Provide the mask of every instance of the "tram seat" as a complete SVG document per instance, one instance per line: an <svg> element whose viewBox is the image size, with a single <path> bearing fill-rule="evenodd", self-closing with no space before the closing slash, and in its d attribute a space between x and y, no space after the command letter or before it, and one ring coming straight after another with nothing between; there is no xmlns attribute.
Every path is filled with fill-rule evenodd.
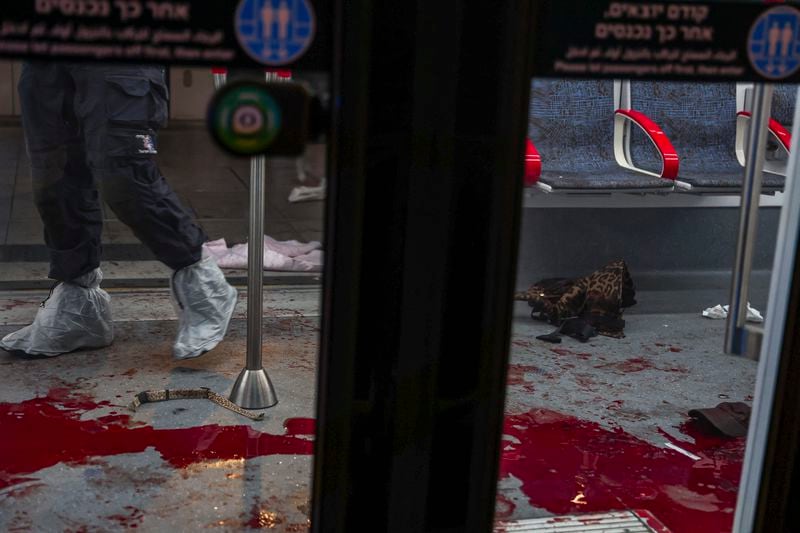
<svg viewBox="0 0 800 533"><path fill-rule="evenodd" d="M667 193L673 190L675 180L659 175L651 175L623 168L616 162L613 143L614 129L614 98L612 81L598 81L537 79L533 81L529 117L530 137L541 155L542 171L536 187L548 192L596 194L618 192L649 193ZM654 144L645 140L646 147L655 152Z"/></svg>
<svg viewBox="0 0 800 533"><path fill-rule="evenodd" d="M732 83L626 82L622 83L630 87L630 104L659 121L667 135L673 142L680 158L680 167L676 182L677 189L685 192L725 194L741 192L744 172L736 152L737 123L736 86ZM762 190L767 193L782 190L785 181L784 177L773 173L763 173Z"/></svg>
<svg viewBox="0 0 800 533"><path fill-rule="evenodd" d="M768 147L767 156L768 161L776 159L782 163L784 167L788 166L788 157L791 141L791 133L793 128L796 105L798 94L798 85L794 84L780 84L774 86L771 117L777 125L782 128L778 141L770 144ZM784 169L782 175L787 175Z"/></svg>
<svg viewBox="0 0 800 533"><path fill-rule="evenodd" d="M796 102L798 94L798 85L794 84L778 84L774 86L771 117L779 123L790 132L793 126Z"/></svg>

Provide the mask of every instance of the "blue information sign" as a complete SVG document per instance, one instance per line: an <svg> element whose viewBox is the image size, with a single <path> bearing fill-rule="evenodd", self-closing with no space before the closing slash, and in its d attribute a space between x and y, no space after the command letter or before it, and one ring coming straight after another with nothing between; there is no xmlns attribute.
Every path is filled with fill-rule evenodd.
<svg viewBox="0 0 800 533"><path fill-rule="evenodd" d="M750 32L748 43L748 54L753 68L765 78L778 80L786 78L794 74L800 67L800 11L794 7L780 6L771 9L765 12L755 21Z"/></svg>
<svg viewBox="0 0 800 533"><path fill-rule="evenodd" d="M242 0L238 7L235 21L237 38L241 46L250 57L262 64L276 67L290 64L300 58L310 46L314 38L316 27L315 15L308 0Z"/></svg>

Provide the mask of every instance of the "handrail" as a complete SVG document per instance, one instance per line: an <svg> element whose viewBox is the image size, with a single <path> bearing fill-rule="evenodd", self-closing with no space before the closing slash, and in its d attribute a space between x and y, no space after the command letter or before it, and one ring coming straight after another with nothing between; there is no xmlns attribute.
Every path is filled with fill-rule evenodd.
<svg viewBox="0 0 800 533"><path fill-rule="evenodd" d="M630 109L616 109L615 114L614 139L614 150L617 163L624 168L645 174L675 181L678 175L680 165L678 154L668 137L658 125L642 112ZM637 125L647 136L658 152L662 161L661 171L657 173L640 168L635 165L626 149L629 145L629 137L630 133L628 124L631 122Z"/></svg>
<svg viewBox="0 0 800 533"><path fill-rule="evenodd" d="M526 138L525 168L524 166L524 182L525 186L533 186L538 182L542 172L542 161L540 155L532 141Z"/></svg>

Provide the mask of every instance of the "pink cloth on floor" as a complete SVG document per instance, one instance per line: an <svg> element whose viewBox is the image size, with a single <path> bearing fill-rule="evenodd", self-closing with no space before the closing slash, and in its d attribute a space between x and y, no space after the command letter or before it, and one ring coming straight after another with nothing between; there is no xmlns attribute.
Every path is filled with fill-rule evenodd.
<svg viewBox="0 0 800 533"><path fill-rule="evenodd" d="M322 250L318 249L312 251L309 253L302 256L295 257L294 260L299 269L305 271L321 271L324 263L324 254Z"/></svg>
<svg viewBox="0 0 800 533"><path fill-rule="evenodd" d="M321 243L314 241L310 243L302 243L298 241L278 241L268 236L264 236L264 270L317 272L322 270L323 254L321 250ZM248 260L248 244L239 244L229 248L224 238L204 243L204 254L213 258L220 268L239 269L246 269Z"/></svg>
<svg viewBox="0 0 800 533"><path fill-rule="evenodd" d="M271 250L289 257L296 257L306 255L313 251L321 248L321 244L319 242L313 241L309 243L302 243L296 240L286 241L278 241L271 237L264 235L264 244L265 250Z"/></svg>

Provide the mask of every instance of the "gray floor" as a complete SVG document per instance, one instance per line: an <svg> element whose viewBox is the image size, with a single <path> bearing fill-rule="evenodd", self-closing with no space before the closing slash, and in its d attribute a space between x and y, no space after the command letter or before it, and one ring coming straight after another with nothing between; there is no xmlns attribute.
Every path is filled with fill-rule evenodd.
<svg viewBox="0 0 800 533"><path fill-rule="evenodd" d="M204 401L176 401L144 406L132 414L125 407L135 393L147 389L206 386L226 394L242 365L246 332L243 320L246 298L243 294L228 337L216 350L192 362L173 362L169 346L177 324L166 290L112 291L118 337L111 348L65 355L54 359L23 359L0 351L0 410L20 420L30 416L28 440L38 431L59 443L43 449L66 450L63 461L15 472L12 477L0 467L0 483L13 479L0 493L0 530L73 531L101 531L132 527L147 531L215 529L225 531L255 530L306 531L308 523L311 458L308 453L289 453L258 444L265 438L275 445L301 445L308 435L289 435L285 423L293 417L314 418L320 288L276 287L265 292L264 345L265 365L278 389L280 401L263 422L253 422ZM675 467L691 472L697 464L663 447L667 434L690 447L691 440L678 429L692 407L714 405L723 399L749 402L752 398L756 363L721 354L724 323L701 318L698 311L664 312L668 307L676 311L682 293L646 290L638 295L642 305L629 312L625 339L596 338L584 345L568 338L558 347L535 340L535 336L550 331L551 327L530 321L524 303L515 307L506 415L555 411L661 449L653 455L671 455ZM500 478L498 517L506 520L552 515L553 511L533 493L527 493L515 474ZM44 292L0 292L0 336L30 321ZM65 421L94 428L100 441L116 434L147 437L141 448L127 449L123 438L92 454L74 443L76 436L65 429ZM236 431L246 433L239 457L225 452L225 435ZM190 438L182 455L175 450L180 437ZM687 500L674 503L692 509L692 493L687 489ZM0 433L13 421L0 417ZM191 439L195 431L202 431L203 438ZM595 476L593 483L603 485L604 478Z"/></svg>
<svg viewBox="0 0 800 533"><path fill-rule="evenodd" d="M531 395L529 390L510 388L507 409L509 413L535 405L568 406L580 405L579 418L611 426L617 425L635 437L654 443L664 442L661 430L679 437L676 427L678 421L685 421L687 410L708 404L715 405L724 399L751 402L754 389L756 363L749 359L723 354L725 321L702 318L699 313L639 313L632 311L626 314L626 338L595 337L585 344L566 337L561 344L550 344L535 340L536 336L551 332L554 327L529 319L525 304L518 304L514 326L513 364L533 364L539 369L521 380L545 384L536 376L557 376L557 384L549 384ZM638 365L634 372L621 371L619 363L628 362L632 356L653 363ZM604 399L620 401L621 406L610 419L607 402L593 401L599 395ZM592 383L580 379L590 375ZM661 293L648 293L657 298Z"/></svg>
<svg viewBox="0 0 800 533"><path fill-rule="evenodd" d="M515 434L525 436L530 444L544 438L536 456L525 455L525 444L514 437L506 437L504 470L498 489L498 519L511 520L584 512L635 509L650 510L673 531L727 532L732 527L738 473L722 475L714 468L743 462L744 439L698 441L695 430L687 430L689 410L714 406L724 401L752 403L757 363L749 359L723 354L725 321L702 318L699 312L677 311L678 301L695 301L696 295L679 291L646 291L636 294L642 304L626 313L625 339L595 337L585 344L566 337L561 344L544 343L534 337L553 331L551 326L530 320L526 304L516 304L506 404L507 425L511 419ZM565 468L555 479L530 483L530 463L537 468ZM554 451L545 432L563 423L564 441L553 441L564 447ZM645 448L642 462L633 466L619 455L636 453ZM697 453L693 460L667 447L668 442ZM696 479L710 468L716 487ZM586 494L586 501L571 500L576 494ZM574 462L556 460L557 455L574 458ZM613 501L613 507L604 508L598 501ZM694 520L698 529L685 529ZM721 295L711 293L710 302Z"/></svg>
<svg viewBox="0 0 800 533"><path fill-rule="evenodd" d="M211 239L225 238L230 244L247 242L249 160L232 158L220 152L211 142L203 126L185 123L175 123L161 133L158 159L161 171ZM42 226L33 201L28 158L25 153L22 132L19 127L0 127L0 258L3 262L44 260L46 256L43 244ZM266 196L266 233L280 240L322 241L324 201L289 203L287 199L292 188L299 185L295 161L291 159L276 159L269 162ZM126 226L117 220L112 211L105 206L105 226L103 235L106 260L150 259L150 255ZM325 172L325 145L312 145L308 152L305 164L312 175L323 176Z"/></svg>
<svg viewBox="0 0 800 533"><path fill-rule="evenodd" d="M0 411L23 410L41 397L56 410L36 409L26 414L53 444L44 443L23 431L8 430L13 438L64 460L52 461L31 475L11 476L0 469L0 521L1 531L105 531L134 528L145 531L194 531L205 528L224 531L263 529L292 532L307 530L312 437L308 431L292 434L283 425L288 419L314 417L318 289L273 289L265 300L263 361L277 387L280 401L261 422L254 422L206 401L176 401L142 406L134 414L126 407L136 393L149 389L205 387L226 394L243 365L246 327L242 319L247 298L242 296L226 340L214 351L195 361L175 362L170 355L176 322L166 291L112 293L117 322L115 344L109 349L80 352L52 359L24 359L0 352ZM0 296L0 336L30 320L43 294L12 293ZM68 428L72 423L84 434L99 430L84 447ZM129 443L141 437L141 445L133 451ZM18 456L13 464L26 461ZM82 403L76 412L74 402Z"/></svg>

